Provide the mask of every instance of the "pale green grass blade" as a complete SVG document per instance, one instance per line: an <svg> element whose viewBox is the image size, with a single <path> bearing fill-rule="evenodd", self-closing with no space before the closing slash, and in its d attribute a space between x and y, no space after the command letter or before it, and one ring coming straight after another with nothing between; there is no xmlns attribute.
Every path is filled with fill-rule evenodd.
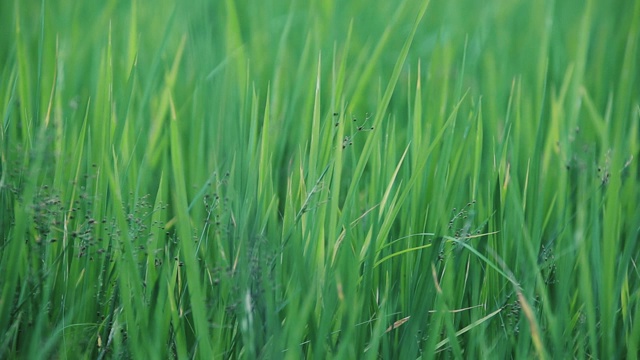
<svg viewBox="0 0 640 360"><path fill-rule="evenodd" d="M186 270L186 276L190 285L188 288L190 295L190 304L195 326L195 335L197 339L198 356L210 359L213 355L210 348L211 344L207 340L209 332L206 320L207 317L203 300L204 299L201 286L202 282L194 246L191 240L192 232L190 224L191 222L188 212L188 204L184 174L183 162L185 161L181 150L182 146L178 126L179 119L172 117L170 124L171 144L171 162L173 170L173 191L175 211L177 212L178 222L177 229L181 250L180 257L184 262Z"/></svg>

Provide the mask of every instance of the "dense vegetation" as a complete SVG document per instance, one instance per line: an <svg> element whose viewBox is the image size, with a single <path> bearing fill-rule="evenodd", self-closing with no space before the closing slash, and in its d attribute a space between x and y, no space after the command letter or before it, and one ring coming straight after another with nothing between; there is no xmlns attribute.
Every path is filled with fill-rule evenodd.
<svg viewBox="0 0 640 360"><path fill-rule="evenodd" d="M0 2L0 325L0 358L206 358L482 358L636 358L640 350L640 186L640 1L518 1L514 0L294 1L58 1L8 0Z"/></svg>

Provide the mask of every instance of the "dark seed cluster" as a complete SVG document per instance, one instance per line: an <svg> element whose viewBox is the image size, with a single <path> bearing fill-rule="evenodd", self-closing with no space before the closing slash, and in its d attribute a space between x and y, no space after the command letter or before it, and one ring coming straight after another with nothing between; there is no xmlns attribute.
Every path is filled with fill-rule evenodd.
<svg viewBox="0 0 640 360"><path fill-rule="evenodd" d="M367 113L366 112L364 121L360 124L358 124L358 119L352 115L352 121L355 127L355 131L350 135L345 136L342 141L342 150L349 146L353 145L353 140L358 133L374 130L374 126L366 126L367 121L371 118L371 114ZM338 117L340 113L334 112L333 115L334 117ZM335 124L336 128L339 124L339 121L336 120Z"/></svg>
<svg viewBox="0 0 640 360"><path fill-rule="evenodd" d="M452 231L454 232L453 236L457 238L467 238L474 234L480 234L481 228L475 230L471 230L472 221L475 213L471 210L476 201L474 200L465 205L462 209L458 209L454 207L452 211L453 215L448 224L448 230Z"/></svg>

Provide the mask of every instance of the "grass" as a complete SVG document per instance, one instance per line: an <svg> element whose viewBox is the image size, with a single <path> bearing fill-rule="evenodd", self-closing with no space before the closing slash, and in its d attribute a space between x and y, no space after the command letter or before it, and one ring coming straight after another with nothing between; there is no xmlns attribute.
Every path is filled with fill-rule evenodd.
<svg viewBox="0 0 640 360"><path fill-rule="evenodd" d="M85 2L13 1L0 3L0 116L0 358L364 358L637 358L640 353L640 227L640 86L640 2L628 1L431 1L267 1L256 5L232 1Z"/></svg>

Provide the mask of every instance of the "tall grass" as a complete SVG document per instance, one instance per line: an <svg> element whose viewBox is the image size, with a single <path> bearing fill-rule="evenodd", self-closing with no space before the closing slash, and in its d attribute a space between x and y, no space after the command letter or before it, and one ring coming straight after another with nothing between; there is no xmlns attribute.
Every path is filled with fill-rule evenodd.
<svg viewBox="0 0 640 360"><path fill-rule="evenodd" d="M640 352L639 190L640 122L640 1L401 1L267 1L258 3L196 0L182 3L168 1L92 2L14 0L0 3L0 112L2 119L0 162L0 358L402 358L636 358Z"/></svg>

